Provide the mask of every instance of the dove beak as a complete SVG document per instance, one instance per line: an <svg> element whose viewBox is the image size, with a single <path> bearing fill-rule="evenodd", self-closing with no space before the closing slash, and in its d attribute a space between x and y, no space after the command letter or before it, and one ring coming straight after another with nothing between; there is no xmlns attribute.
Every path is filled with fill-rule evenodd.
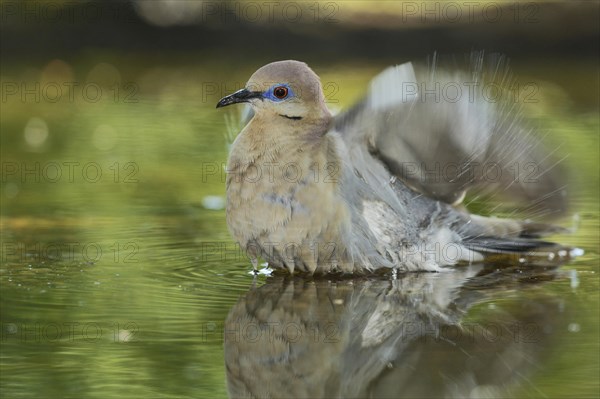
<svg viewBox="0 0 600 399"><path fill-rule="evenodd" d="M256 91L250 91L244 88L234 93L224 97L217 103L216 108L224 107L232 104L248 102L252 99L257 98L262 98L262 92Z"/></svg>

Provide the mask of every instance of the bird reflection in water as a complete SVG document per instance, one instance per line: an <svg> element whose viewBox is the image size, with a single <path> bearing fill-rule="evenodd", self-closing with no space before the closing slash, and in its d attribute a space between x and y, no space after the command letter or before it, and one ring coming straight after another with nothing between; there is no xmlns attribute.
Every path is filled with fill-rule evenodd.
<svg viewBox="0 0 600 399"><path fill-rule="evenodd" d="M233 306L225 322L224 347L228 390L230 397L280 398L387 397L477 397L506 396L523 384L531 385L529 378L550 346L556 326L564 321L566 312L561 300L533 287L558 276L555 268L541 267L502 269L473 265L445 273L409 273L393 279L372 277L359 279L317 280L288 276L272 276L263 286L253 288ZM526 296L527 300L507 301L510 292ZM479 304L474 316L466 311Z"/></svg>

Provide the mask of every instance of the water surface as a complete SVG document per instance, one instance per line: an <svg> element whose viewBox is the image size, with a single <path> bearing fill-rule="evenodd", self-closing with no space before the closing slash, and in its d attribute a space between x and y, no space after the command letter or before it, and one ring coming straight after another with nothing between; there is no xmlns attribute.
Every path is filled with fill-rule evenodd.
<svg viewBox="0 0 600 399"><path fill-rule="evenodd" d="M570 227L573 215L579 215L576 234L551 238L585 249L585 255L556 269L513 266L499 268L474 265L449 273L338 280L250 276L250 264L231 241L218 200L224 196L223 164L227 155L224 115L213 108L220 96L239 88L253 70L186 60L168 66L151 60L135 63L125 57L105 56L102 61L92 58L3 68L2 82L100 82L103 92L99 99L73 90L55 102L41 93L40 98L13 96L2 103L2 186L1 349L2 392L5 397L173 397L226 397L229 391L235 395L377 397L485 396L534 397L592 397L598 394L599 279L598 274L598 107L577 74L594 66L577 61L541 66L537 62L521 65L522 81L539 84L539 100L526 106L570 171L571 212L559 222ZM324 82L334 82L329 105L336 109L357 99L371 77L384 65L315 65ZM473 205L485 212L493 208L477 200Z"/></svg>

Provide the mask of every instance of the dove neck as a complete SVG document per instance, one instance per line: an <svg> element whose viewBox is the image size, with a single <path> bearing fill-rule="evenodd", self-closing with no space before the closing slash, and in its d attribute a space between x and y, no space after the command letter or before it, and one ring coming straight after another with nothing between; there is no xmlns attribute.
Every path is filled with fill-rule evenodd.
<svg viewBox="0 0 600 399"><path fill-rule="evenodd" d="M257 162L293 162L302 158L310 158L316 156L326 148L325 135L330 128L331 120L331 114L324 118L319 119L311 118L305 118L298 120L294 120L278 117L279 120L271 118L267 124L260 116L255 116L237 137L231 148L230 161L245 164Z"/></svg>

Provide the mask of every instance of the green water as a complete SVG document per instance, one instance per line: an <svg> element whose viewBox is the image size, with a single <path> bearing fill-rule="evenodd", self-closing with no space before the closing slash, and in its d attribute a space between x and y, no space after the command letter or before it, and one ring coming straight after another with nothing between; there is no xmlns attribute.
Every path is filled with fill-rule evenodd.
<svg viewBox="0 0 600 399"><path fill-rule="evenodd" d="M576 234L552 238L585 249L585 255L554 270L508 268L502 272L474 267L454 273L399 276L398 280L313 281L249 275L250 264L236 249L227 232L224 210L206 208L207 196L224 197L223 165L227 155L224 113L213 108L220 97L239 88L261 61L240 67L184 59L171 63L104 55L48 65L50 61L2 67L2 162L1 391L4 398L227 397L227 385L238 396L248 391L305 397L324 396L428 396L595 397L599 394L598 137L597 97L590 94L597 85L595 67L588 62L524 63L519 67L523 82L533 81L540 86L539 101L527 105L531 116L559 152L570 172L571 212L561 222L570 227L570 215L578 214L580 224ZM347 63L340 65L313 65L328 86L330 107L345 107L360 96L370 78L386 63ZM267 321L275 326L274 341L263 335L257 338L253 328ZM381 326L371 319L385 307L388 320ZM372 346L361 348L358 339L370 330ZM26 82L34 93L24 94L20 82ZM69 82L77 82L80 86L67 90Z"/></svg>

